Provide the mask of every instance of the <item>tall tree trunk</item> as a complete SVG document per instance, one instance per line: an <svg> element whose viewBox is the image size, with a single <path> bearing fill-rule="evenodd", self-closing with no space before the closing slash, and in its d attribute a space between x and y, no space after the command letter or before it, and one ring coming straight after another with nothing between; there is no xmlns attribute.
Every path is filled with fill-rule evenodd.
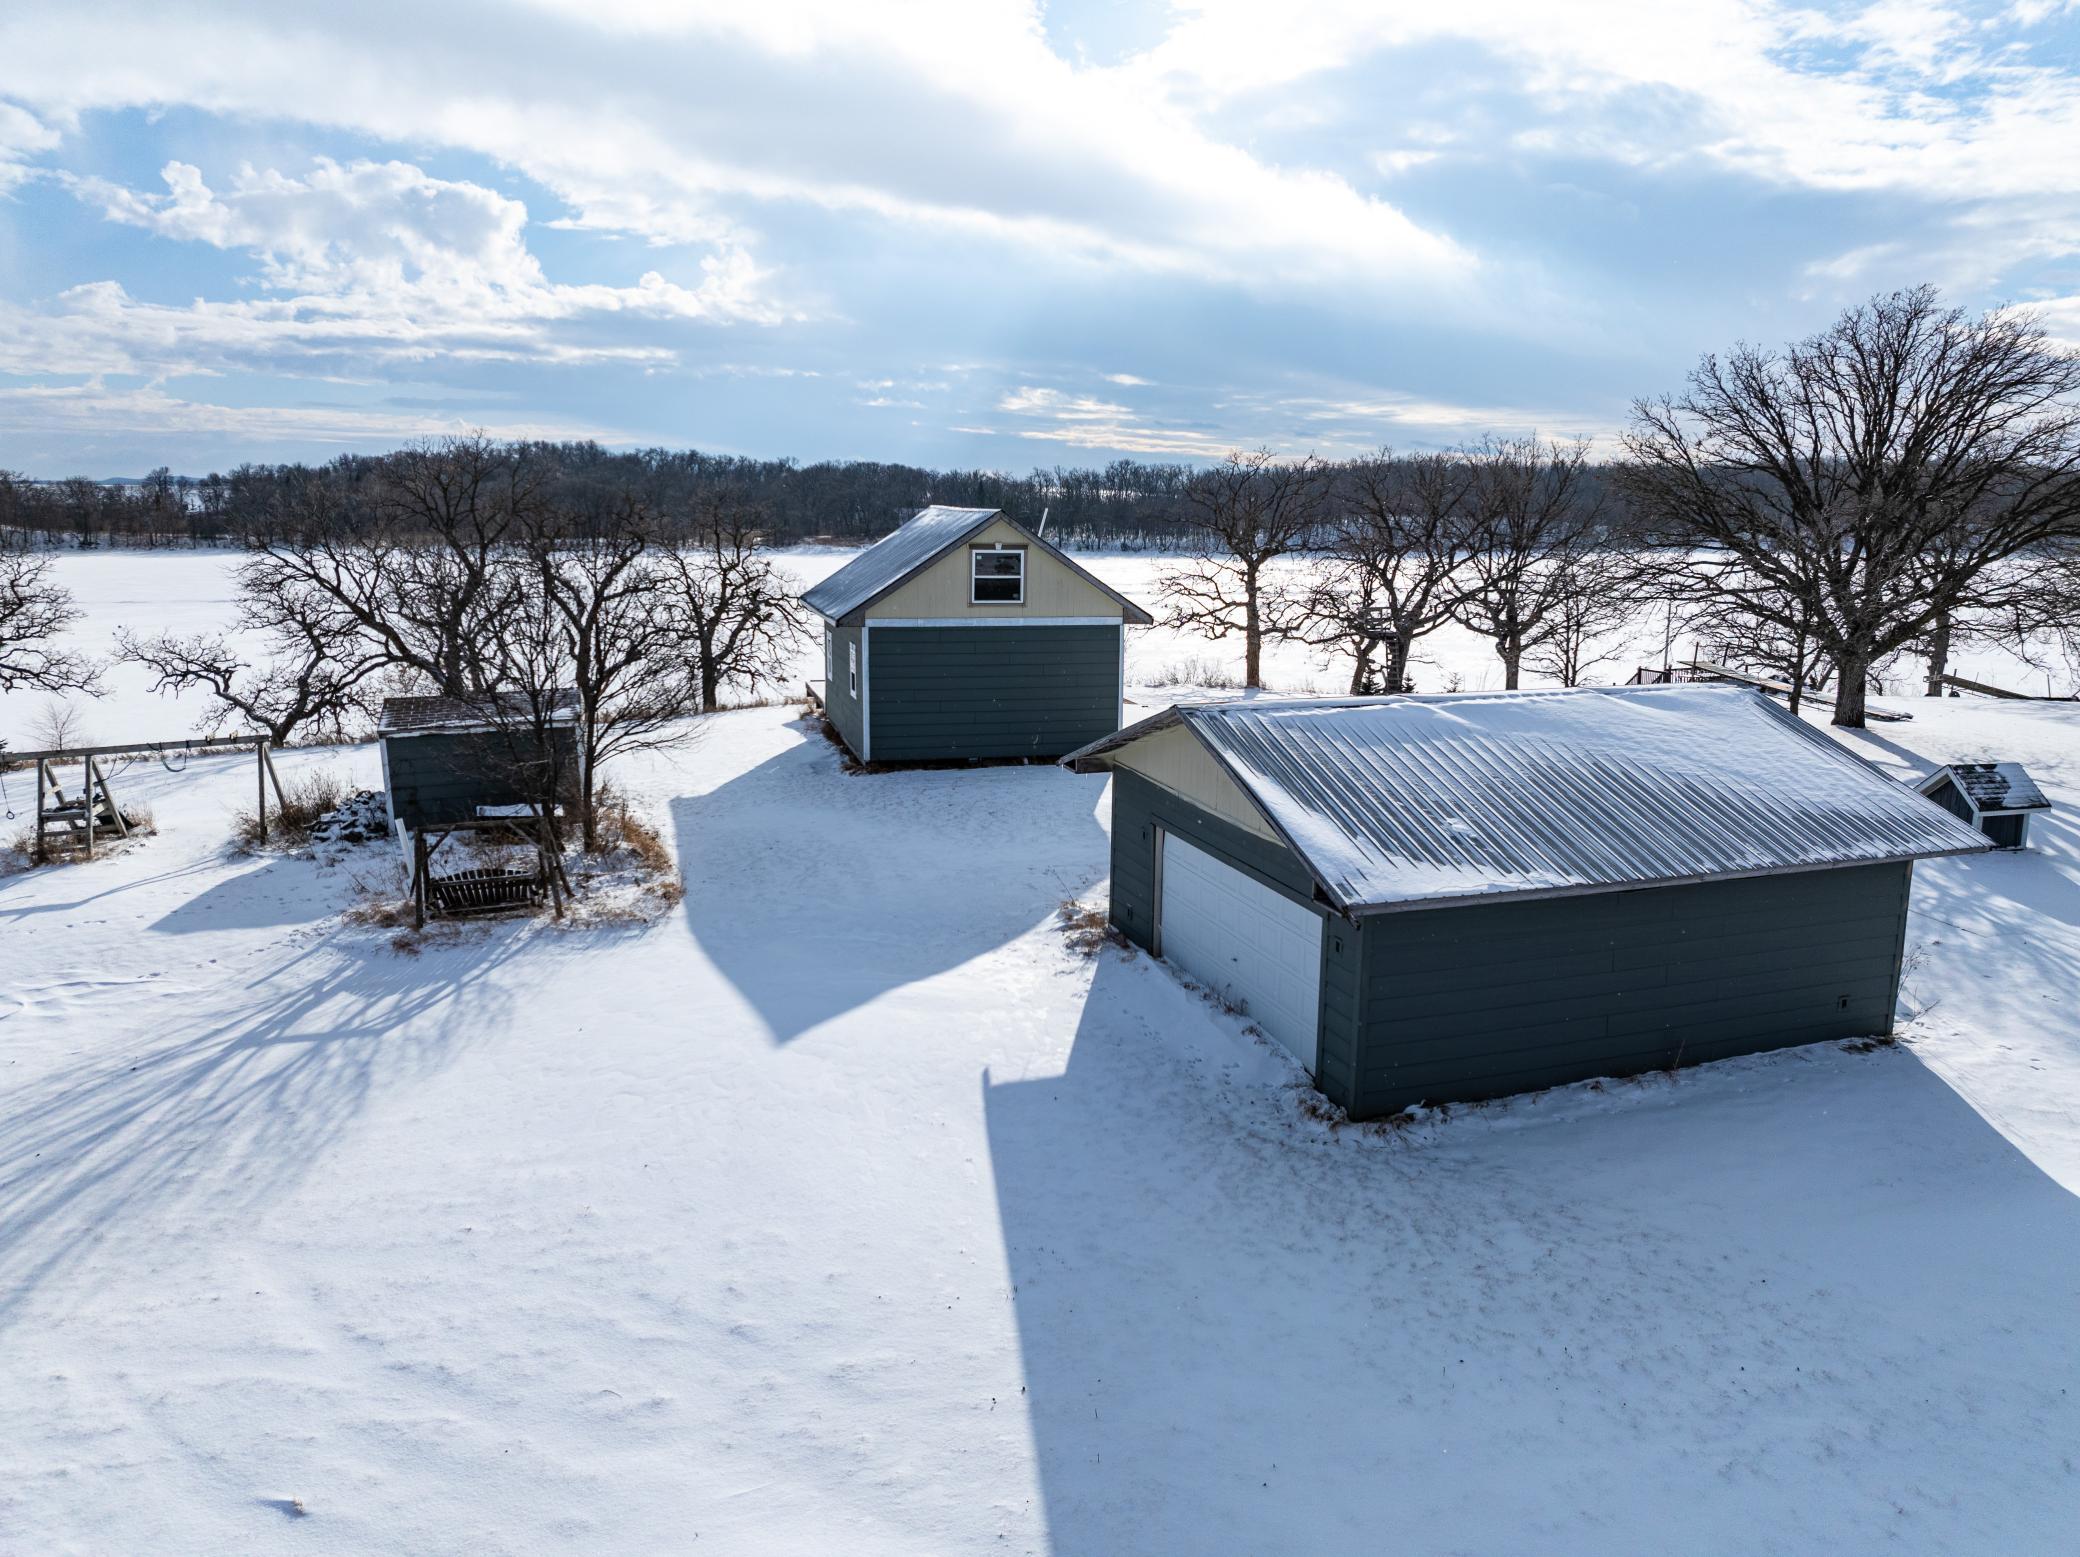
<svg viewBox="0 0 2080 1557"><path fill-rule="evenodd" d="M719 703L719 676L711 664L704 662L700 670L701 709L702 713L711 713L716 711Z"/></svg>
<svg viewBox="0 0 2080 1557"><path fill-rule="evenodd" d="M1248 580L1245 607L1245 688L1261 690L1261 662L1262 630L1255 581L1254 576Z"/></svg>
<svg viewBox="0 0 2080 1557"><path fill-rule="evenodd" d="M1368 694L1374 644L1368 640L1361 640L1354 654L1354 666L1349 690L1351 696L1362 696Z"/></svg>
<svg viewBox="0 0 2080 1557"><path fill-rule="evenodd" d="M1947 671L1951 648L1952 626L1950 615L1946 610L1936 618L1930 644L1926 696L1940 698L1945 692L1943 678Z"/></svg>
<svg viewBox="0 0 2080 1557"><path fill-rule="evenodd" d="M1836 656L1837 687L1833 723L1836 727L1862 729L1866 723L1866 689L1870 660L1868 652L1859 649L1844 651Z"/></svg>
<svg viewBox="0 0 2080 1557"><path fill-rule="evenodd" d="M1520 685L1520 675L1523 650L1521 642L1517 635L1509 634L1498 640L1497 649L1503 661L1505 670L1505 690L1518 690Z"/></svg>

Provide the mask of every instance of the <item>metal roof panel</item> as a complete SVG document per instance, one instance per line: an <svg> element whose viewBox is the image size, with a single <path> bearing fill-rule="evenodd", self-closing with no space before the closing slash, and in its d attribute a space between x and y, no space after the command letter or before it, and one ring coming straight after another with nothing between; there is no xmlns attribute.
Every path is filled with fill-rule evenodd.
<svg viewBox="0 0 2080 1557"><path fill-rule="evenodd" d="M1677 685L1325 701L1248 700L1182 706L1064 760L1087 767L1106 751L1175 721L1192 729L1251 795L1310 867L1332 904L1353 912L1472 901L1507 894L1557 895L1974 852L1991 846L1981 834L1753 691L1724 685Z"/></svg>

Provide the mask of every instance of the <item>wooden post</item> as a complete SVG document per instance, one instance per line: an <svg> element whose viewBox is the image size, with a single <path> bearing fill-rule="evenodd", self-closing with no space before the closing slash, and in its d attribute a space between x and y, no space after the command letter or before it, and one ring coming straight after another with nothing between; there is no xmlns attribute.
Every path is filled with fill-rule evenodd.
<svg viewBox="0 0 2080 1557"><path fill-rule="evenodd" d="M260 843L264 845L267 841L266 801L267 779L264 741L255 741L256 761L256 788L258 836Z"/></svg>
<svg viewBox="0 0 2080 1557"><path fill-rule="evenodd" d="M425 921L427 898L428 853L425 835L421 832L414 832L414 865L412 886L415 930L423 930Z"/></svg>
<svg viewBox="0 0 2080 1557"><path fill-rule="evenodd" d="M285 814L287 807L286 798L276 768L272 761L270 743L263 737L257 744L259 753L275 795L279 810Z"/></svg>
<svg viewBox="0 0 2080 1557"><path fill-rule="evenodd" d="M92 758L82 756L82 792L81 807L84 825L86 859L90 861L94 858L94 819L95 799L90 766Z"/></svg>
<svg viewBox="0 0 2080 1557"><path fill-rule="evenodd" d="M36 763L36 818L34 844L32 854L35 863L40 865L47 862L45 843L45 825L47 765L44 759L39 758Z"/></svg>
<svg viewBox="0 0 2080 1557"><path fill-rule="evenodd" d="M558 884L558 878L561 873L560 851L552 854L550 842L551 833L543 808L537 807L537 846L547 886L551 896L554 919L560 921L563 916L563 897Z"/></svg>
<svg viewBox="0 0 2080 1557"><path fill-rule="evenodd" d="M90 757L87 761L89 778L94 782L89 787L89 825L92 826L94 785L98 785L101 800L107 805L114 828L119 838L129 838L127 826L109 788L107 779L98 765L98 759Z"/></svg>

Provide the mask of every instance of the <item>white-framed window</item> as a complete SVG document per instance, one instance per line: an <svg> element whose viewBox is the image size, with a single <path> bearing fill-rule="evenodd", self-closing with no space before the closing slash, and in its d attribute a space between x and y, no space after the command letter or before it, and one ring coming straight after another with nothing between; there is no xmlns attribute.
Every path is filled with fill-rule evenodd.
<svg viewBox="0 0 2080 1557"><path fill-rule="evenodd" d="M977 546L971 550L971 604L1022 604L1023 593L1026 552L1023 546Z"/></svg>
<svg viewBox="0 0 2080 1557"><path fill-rule="evenodd" d="M847 646L848 650L849 691L851 696L857 698L859 691L859 666L858 645L856 641L850 641Z"/></svg>

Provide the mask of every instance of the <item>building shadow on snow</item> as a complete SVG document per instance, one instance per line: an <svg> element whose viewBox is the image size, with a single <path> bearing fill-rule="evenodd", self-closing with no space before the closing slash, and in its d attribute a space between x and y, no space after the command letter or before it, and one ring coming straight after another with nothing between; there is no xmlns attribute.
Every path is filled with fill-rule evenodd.
<svg viewBox="0 0 2080 1557"><path fill-rule="evenodd" d="M1217 1074L1180 1035L1213 1019L1146 960L1103 955L1063 1074L984 1085L983 1099L1051 1551L1066 1557L1118 1552L1814 1550L1820 1548L2053 1549L2067 1536L2080 1389L2071 1389L2072 1293L2080 1288L2080 1206L1905 1049L1852 1053L1835 1044L1469 1111L1403 1134L1307 1121L1289 1092Z"/></svg>
<svg viewBox="0 0 2080 1557"><path fill-rule="evenodd" d="M674 800L671 813L685 891L684 914L700 947L782 1044L891 991L952 969L1025 933L1106 870L1107 836L1096 815L1105 781L1041 766L845 774L830 744L805 735L801 742L708 793Z"/></svg>
<svg viewBox="0 0 2080 1557"><path fill-rule="evenodd" d="M120 1248L129 1229L177 1225L183 1202L216 1219L258 1208L293 1184L356 1117L378 1087L435 1071L464 1043L500 1029L508 1000L486 981L517 943L505 936L408 960L377 943L337 939L290 956L251 982L233 1016L189 1032L145 1027L132 1043L99 1046L91 1056L10 1091L0 1123L0 1330L49 1280L105 1246Z"/></svg>

